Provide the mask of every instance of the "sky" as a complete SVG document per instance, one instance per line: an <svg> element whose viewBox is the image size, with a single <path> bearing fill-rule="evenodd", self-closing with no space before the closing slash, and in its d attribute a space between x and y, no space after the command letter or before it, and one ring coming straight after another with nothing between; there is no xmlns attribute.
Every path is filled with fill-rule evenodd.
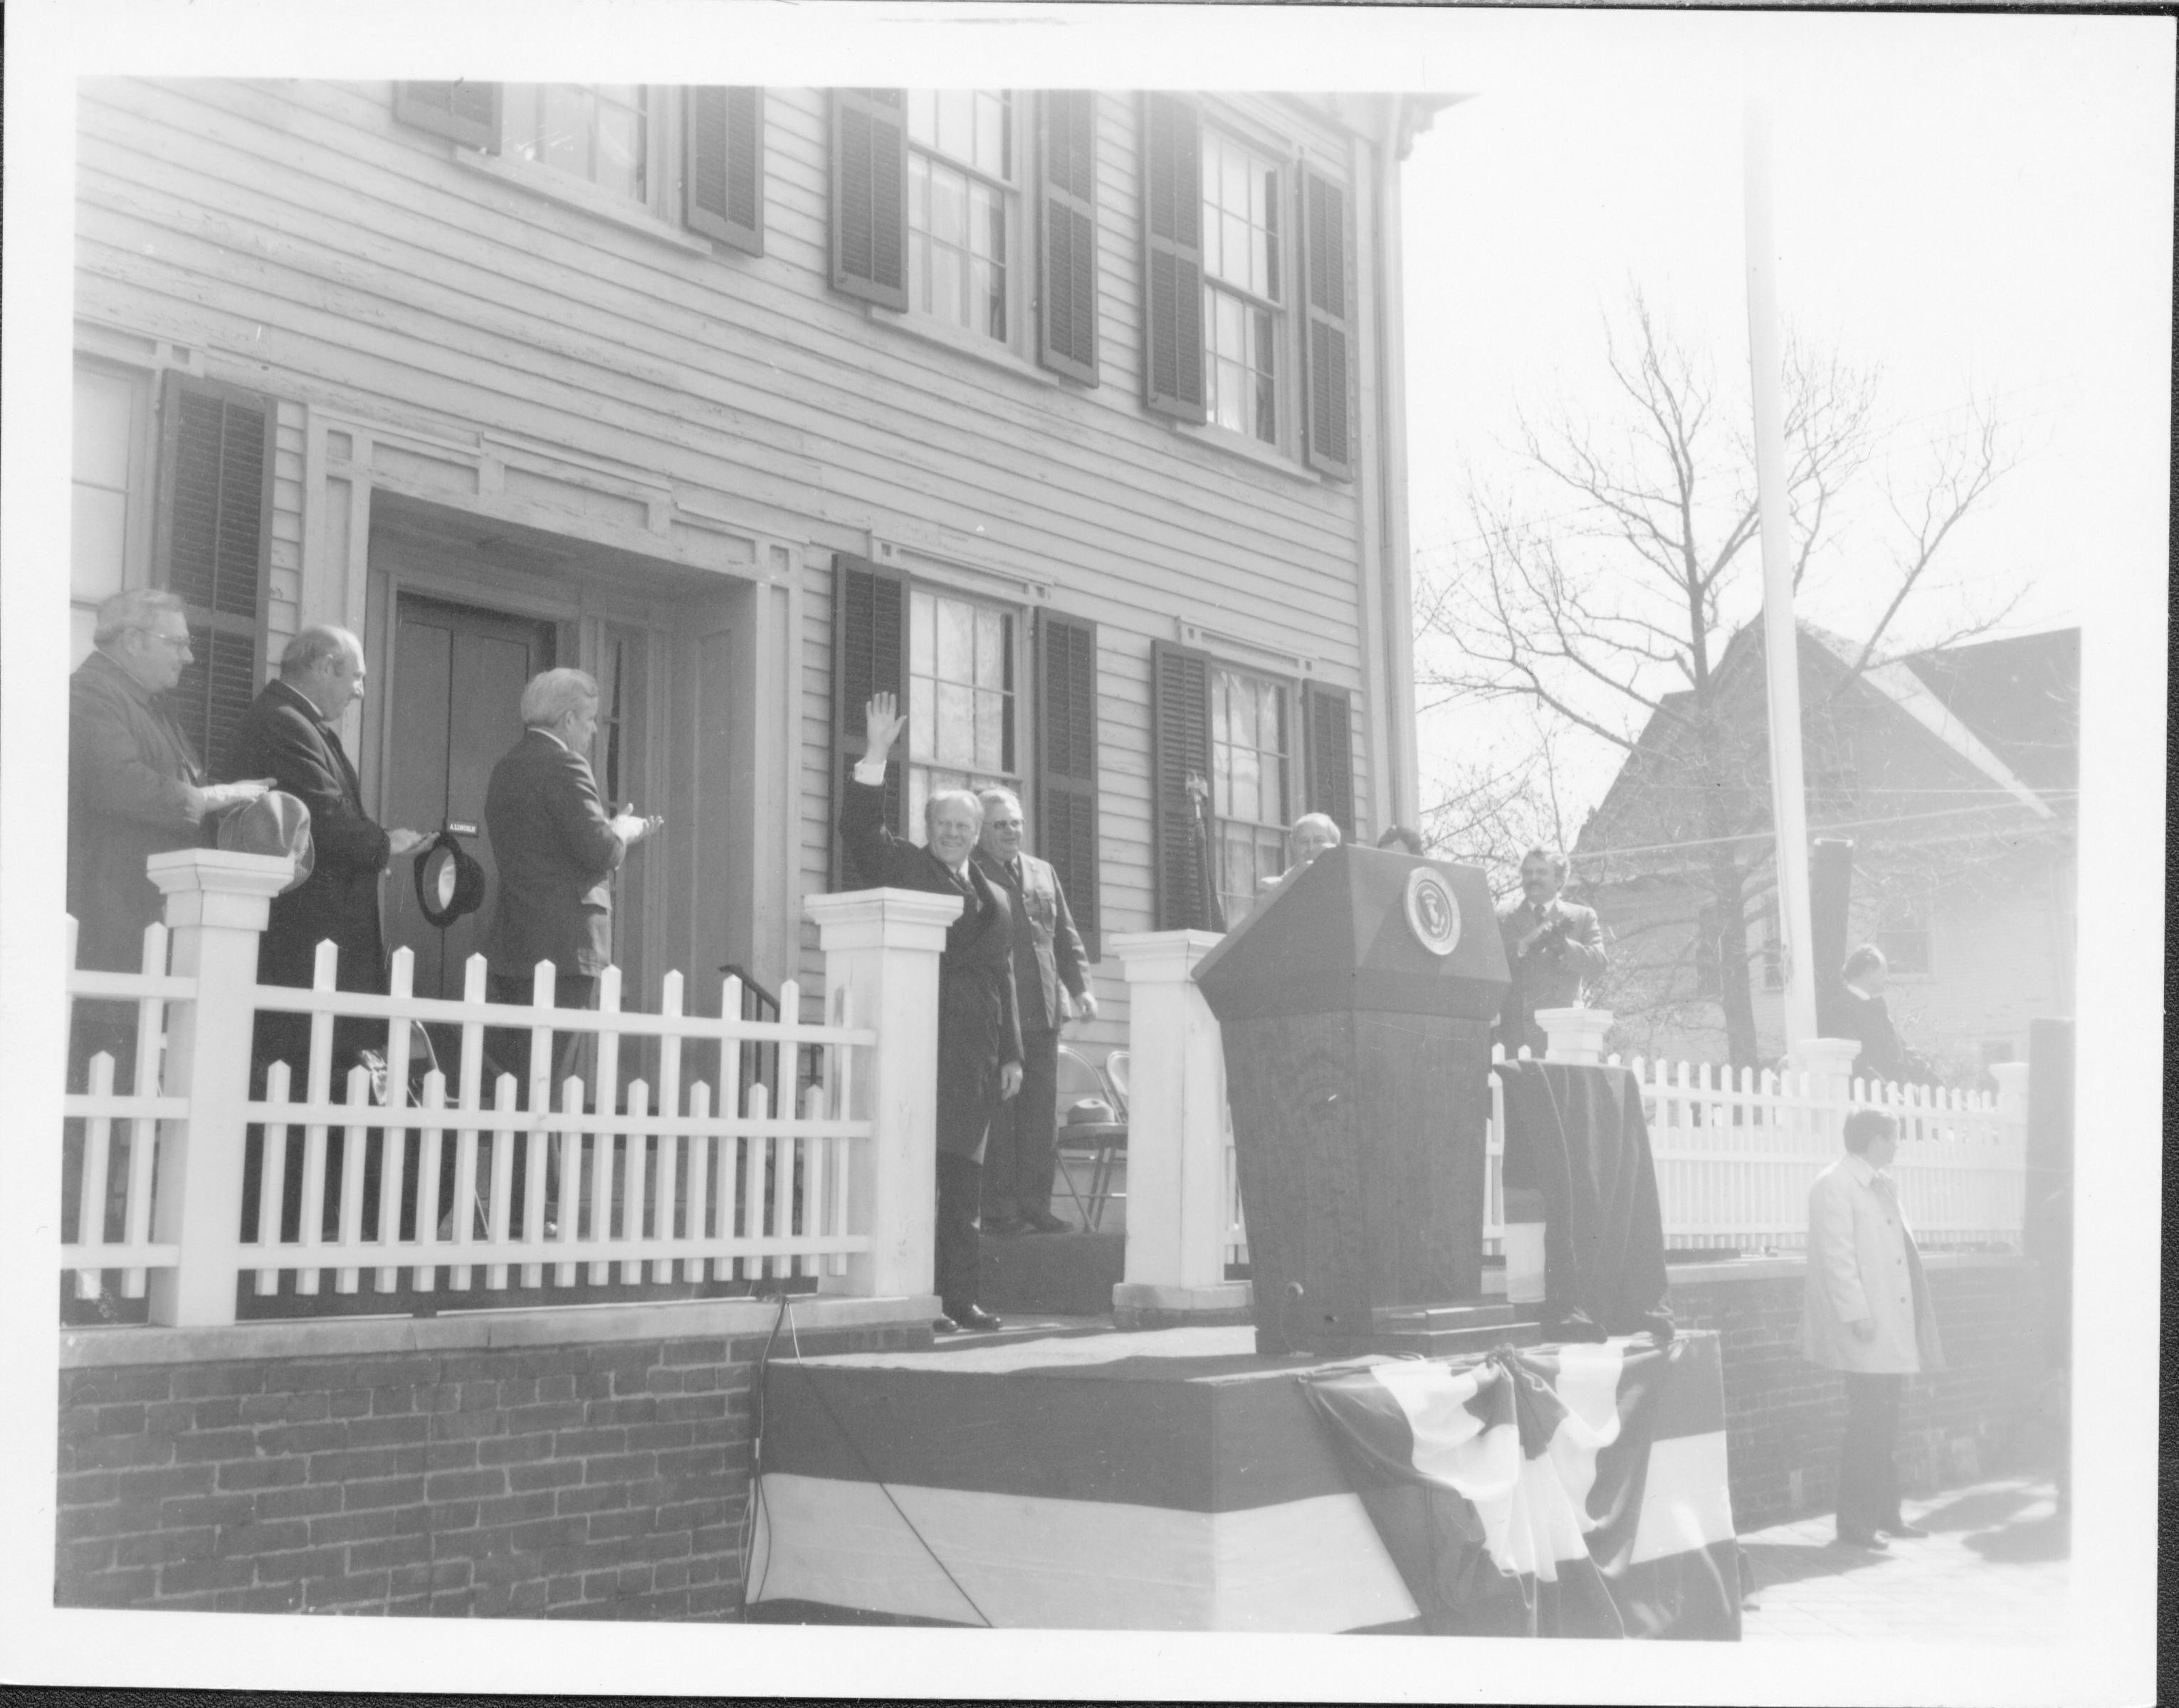
<svg viewBox="0 0 2179 1708"><path fill-rule="evenodd" d="M1446 69L1464 94L1417 142L1403 174L1411 529L1419 567L1443 568L1475 534L1461 498L1470 478L1496 487L1517 479L1516 410L1600 410L1603 320L1637 284L1684 339L1709 353L1725 391L1745 388L1748 370L1741 147L1743 101L1760 92L1770 112L1780 318L1812 342L1882 371L1879 444L1907 487L1929 440L1961 433L1972 394L1991 397L2017 448L2017 465L1945 545L1941 607L1989 610L2021 595L2003 633L2078 623L2087 589L2109 577L2160 578L2166 559L2171 156L2168 26L2160 62L2137 19L1694 14L1473 19ZM1832 593L1801 613L1847 628L1865 621L1886 545L1880 489L1865 479L1833 565ZM1449 760L1521 739L1526 714L1469 701L1425 720L1424 785ZM1619 756L1601 742L1567 747L1574 821L1608 783Z"/></svg>

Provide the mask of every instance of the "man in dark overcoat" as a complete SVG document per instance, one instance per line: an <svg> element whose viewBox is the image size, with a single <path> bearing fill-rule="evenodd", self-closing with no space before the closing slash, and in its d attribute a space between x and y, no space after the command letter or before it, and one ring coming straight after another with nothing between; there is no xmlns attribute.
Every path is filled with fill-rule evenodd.
<svg viewBox="0 0 2179 1708"><path fill-rule="evenodd" d="M1057 1054L1061 1026L1073 1014L1094 1020L1098 1006L1088 977L1088 957L1054 867L1024 849L1024 818L1019 799L1011 790L994 786L980 791L983 825L974 857L977 866L1003 893L1011 910L1014 972L1024 1054L1023 1084L1018 1096L1001 1103L991 1120L984 1164L983 1218L986 1231L1004 1233L1022 1228L1041 1234L1068 1230L1073 1225L1051 1213L1050 1207L1054 1177Z"/></svg>
<svg viewBox="0 0 2179 1708"><path fill-rule="evenodd" d="M963 910L950 927L941 963L936 1083L936 1280L944 1314L936 1325L940 1331L996 1328L1000 1319L979 1306L978 1218L982 1155L993 1111L1021 1088L1023 1050L1015 983L1011 910L1003 891L973 861L983 813L975 796L959 790L935 790L925 804L926 847L896 837L884 822L886 766L904 722L893 694L879 693L866 706L866 746L846 788L838 827L848 856L864 884L958 896Z"/></svg>
<svg viewBox="0 0 2179 1708"><path fill-rule="evenodd" d="M381 918L380 877L393 857L412 852L424 840L414 829L383 829L365 813L356 773L335 726L349 706L363 698L366 671L361 643L353 632L315 623L300 630L284 648L278 677L260 692L235 731L223 769L228 777L266 777L309 808L315 864L305 881L272 901L268 925L260 941L257 977L261 983L310 988L319 942L330 939L337 948L336 988L384 994L388 988ZM266 1011L258 1016L253 1052L258 1076L277 1059L289 1062L295 1095L302 1094L310 1025L308 1015ZM332 1090L338 1098L348 1069L386 1037L383 1022L343 1019L333 1028Z"/></svg>
<svg viewBox="0 0 2179 1708"><path fill-rule="evenodd" d="M598 975L612 962L611 881L629 847L658 828L661 819L610 813L600 795L588 757L598 722L601 699L595 679L581 671L561 667L541 672L525 686L519 704L525 734L495 765L487 786L484 823L497 873L496 900L483 939L489 1000L517 1005L530 1002L536 962L550 960L556 971L554 1006L582 1010L595 1006ZM486 1042L491 1067L515 1073L526 1087L524 1034L494 1032ZM554 1093L570 1070L580 1033L555 1033L550 1082Z"/></svg>

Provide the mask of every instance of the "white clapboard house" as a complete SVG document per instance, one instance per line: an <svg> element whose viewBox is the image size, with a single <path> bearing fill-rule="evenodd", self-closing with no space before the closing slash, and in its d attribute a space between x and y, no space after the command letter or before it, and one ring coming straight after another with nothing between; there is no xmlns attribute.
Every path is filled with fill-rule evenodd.
<svg viewBox="0 0 2179 1708"><path fill-rule="evenodd" d="M546 665L577 665L601 682L601 786L667 823L619 878L617 952L633 999L649 1003L665 970L740 966L760 985L819 982L802 896L844 883L829 824L873 688L895 688L913 711L899 824L934 784L996 779L1017 786L1089 939L1190 922L1199 901L1184 820L1190 772L1212 782L1217 881L1236 915L1282 862L1282 826L1318 808L1364 837L1415 815L1403 449L1399 161L1437 102L1397 96L103 79L81 85L77 206L73 596L79 659L98 599L130 584L170 586L190 604L198 663L181 691L190 729L213 758L300 623L335 620L365 637L370 693L345 727L373 812L387 824L478 824L490 768L517 736L519 686ZM415 950L418 993L455 996L482 917L441 934L425 925L403 866L385 888L389 939ZM1125 986L1105 958L1103 1043L1124 1038Z"/></svg>

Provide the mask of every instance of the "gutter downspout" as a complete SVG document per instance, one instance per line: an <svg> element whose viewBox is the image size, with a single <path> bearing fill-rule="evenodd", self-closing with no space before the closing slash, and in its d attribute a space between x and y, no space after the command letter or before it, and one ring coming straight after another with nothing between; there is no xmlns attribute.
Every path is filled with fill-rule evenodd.
<svg viewBox="0 0 2179 1708"><path fill-rule="evenodd" d="M1382 455L1380 583L1387 736L1386 822L1420 829L1413 646L1413 621L1408 500L1403 301L1403 259L1398 174L1402 156L1404 97L1393 96L1384 136L1377 147L1372 190L1379 238L1377 272L1378 435Z"/></svg>

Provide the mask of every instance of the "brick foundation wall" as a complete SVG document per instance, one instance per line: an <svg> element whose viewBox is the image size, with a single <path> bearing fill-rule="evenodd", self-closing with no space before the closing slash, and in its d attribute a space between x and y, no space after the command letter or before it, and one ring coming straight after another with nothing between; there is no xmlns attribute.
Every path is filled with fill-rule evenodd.
<svg viewBox="0 0 2179 1708"><path fill-rule="evenodd" d="M1803 1360L1798 1351L1804 1269L1797 1259L1675 1271L1669 1300L1679 1324L1721 1333L1733 1515L1742 1532L1836 1508L1837 1457L1846 1415L1841 1377ZM1910 1379L1902 1410L1898 1461L1903 1492L1915 1497L2046 1461L2058 1437L2049 1414L2038 1268L2021 1258L1931 1256L1926 1267L1948 1369Z"/></svg>
<svg viewBox="0 0 2179 1708"><path fill-rule="evenodd" d="M88 1363L63 1366L60 1386L57 1605L212 1610L715 1620L738 1616L751 1448L751 1382L764 1333L598 1337L596 1313L576 1331L594 1338L552 1344L550 1326L533 1323L526 1344ZM929 1321L813 1329L797 1309L801 1352L877 1350L929 1343ZM217 1334L246 1341L249 1331L196 1331L198 1353ZM290 1346L306 1325L283 1325Z"/></svg>

